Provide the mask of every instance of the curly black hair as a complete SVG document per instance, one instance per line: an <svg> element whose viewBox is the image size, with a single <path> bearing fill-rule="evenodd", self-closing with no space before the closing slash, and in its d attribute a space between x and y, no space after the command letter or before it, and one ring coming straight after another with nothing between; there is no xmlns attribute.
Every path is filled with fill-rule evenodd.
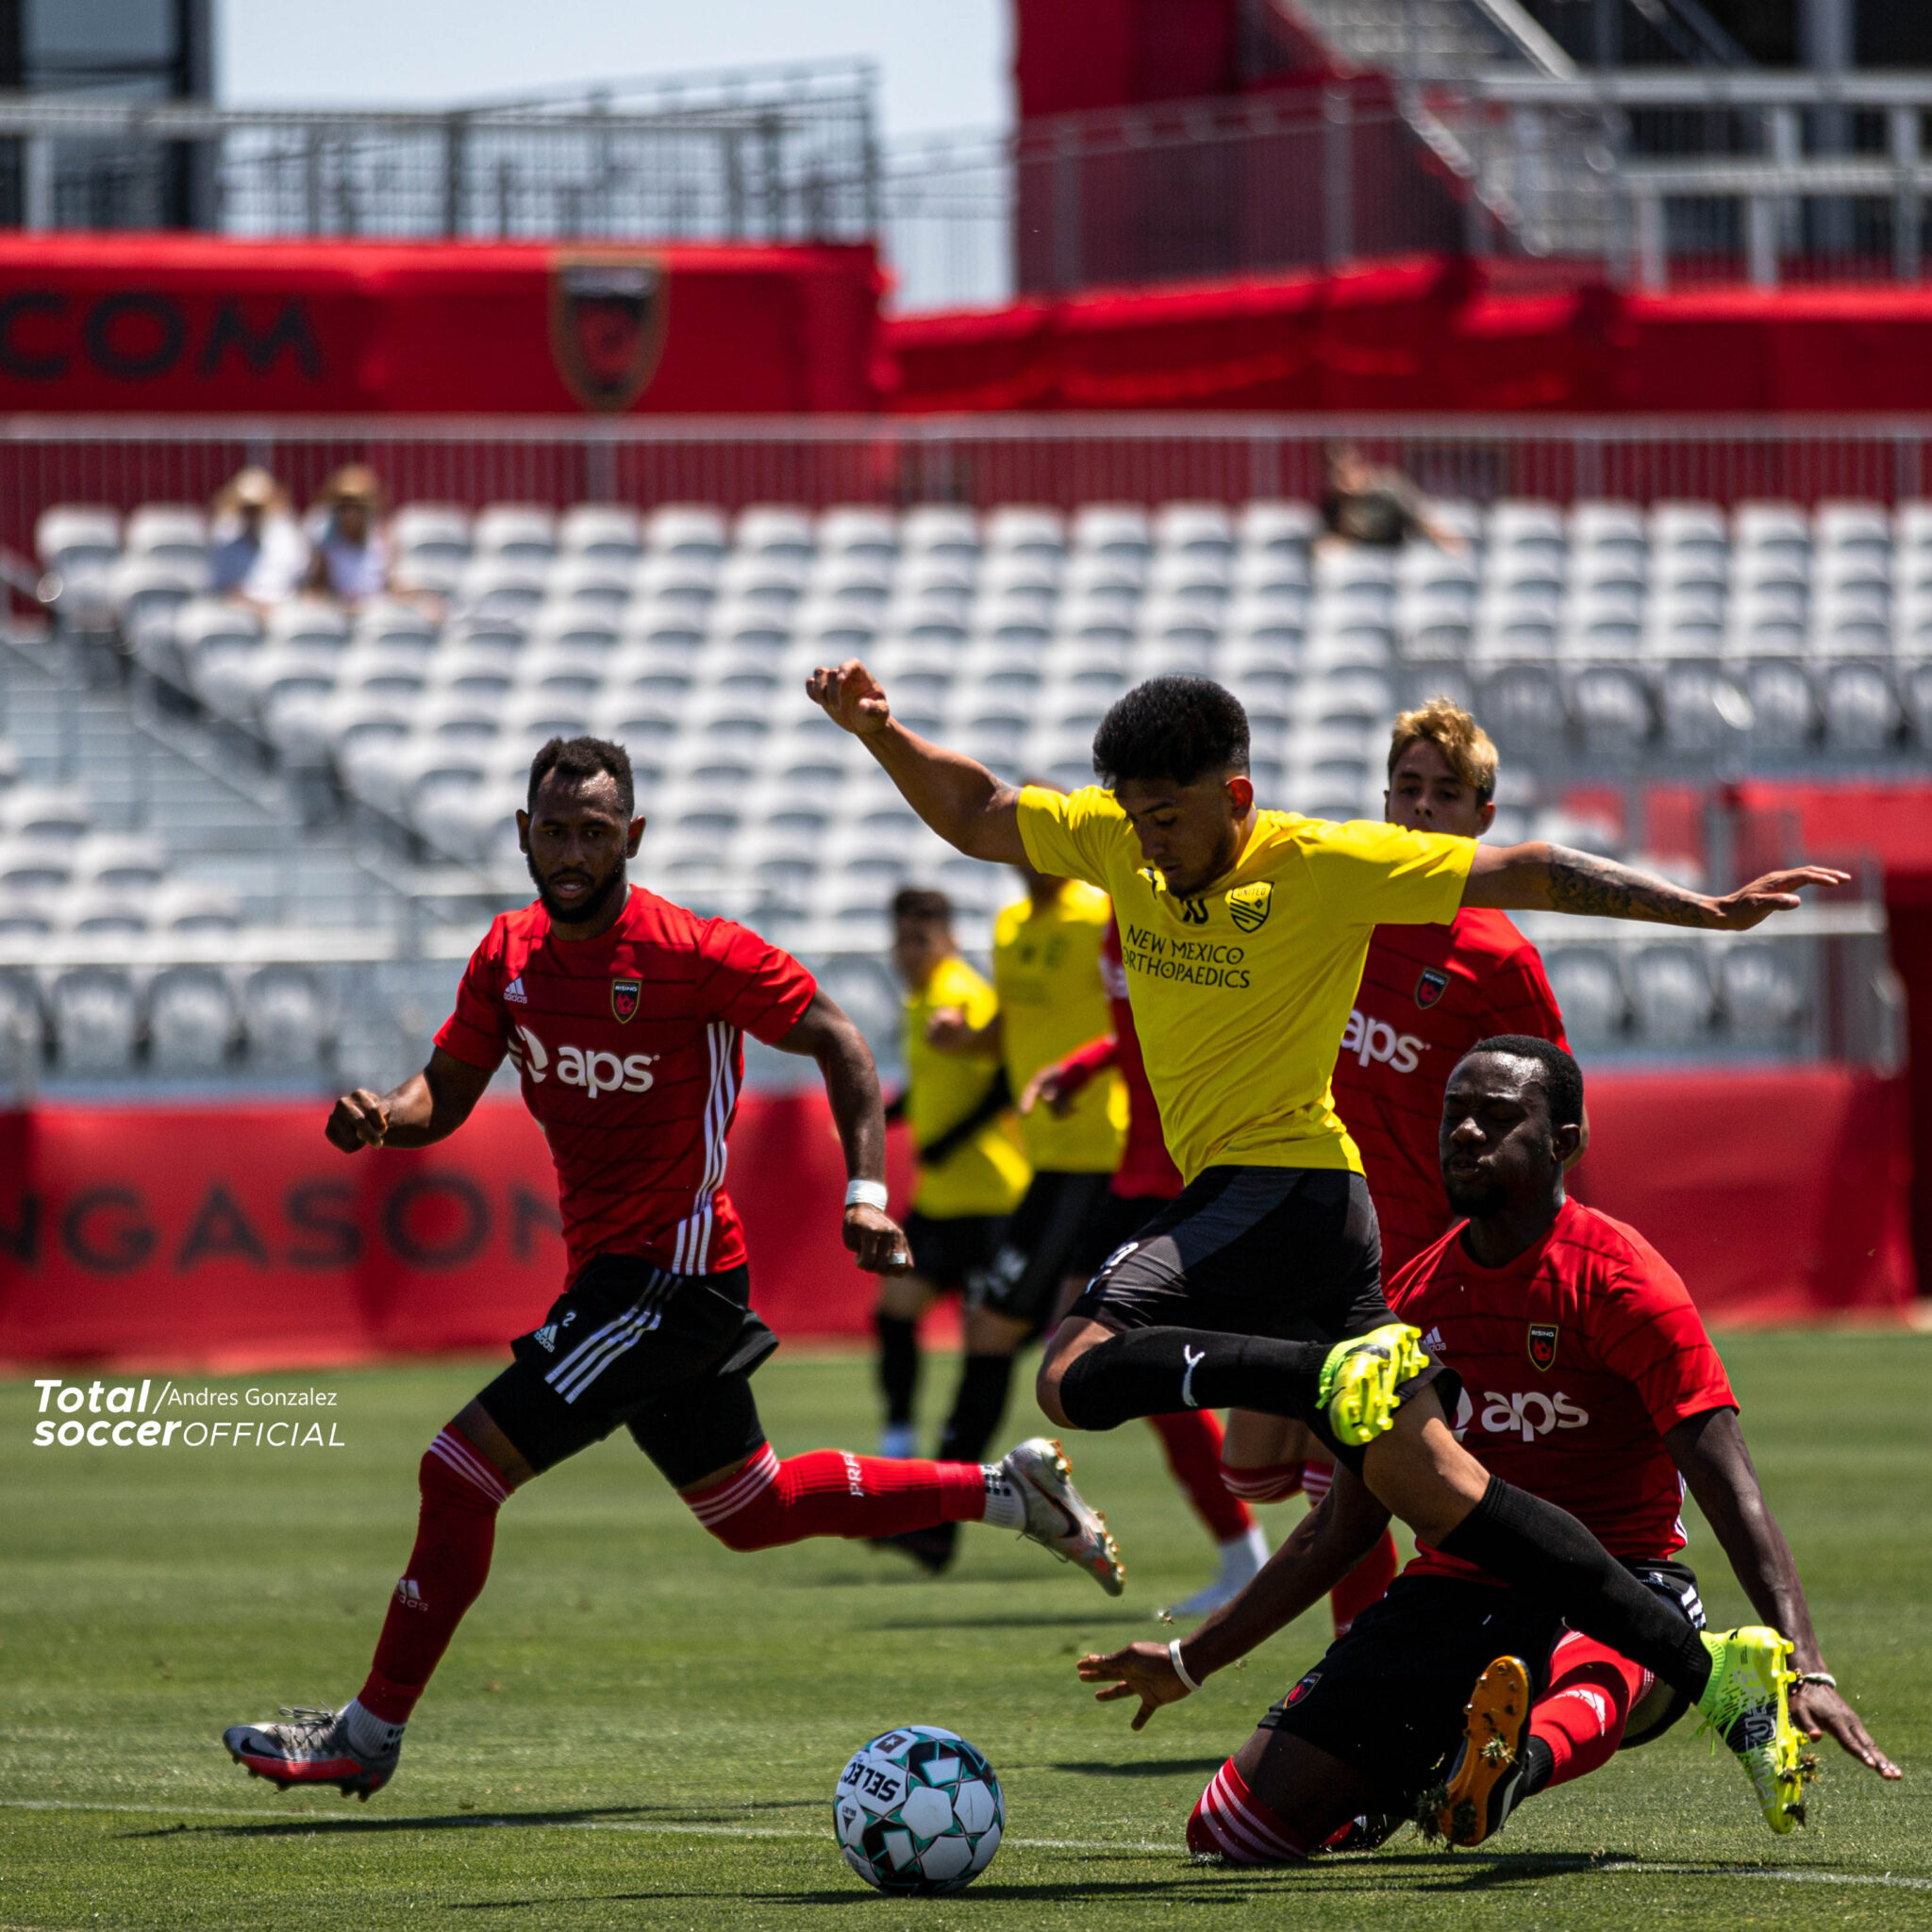
<svg viewBox="0 0 1932 1932"><path fill-rule="evenodd" d="M553 738L537 752L530 769L526 808L534 814L537 794L545 777L555 774L565 779L580 782L607 774L615 779L621 814L627 823L635 813L635 795L632 767L625 748L614 742L586 736L570 739Z"/></svg>
<svg viewBox="0 0 1932 1932"><path fill-rule="evenodd" d="M1232 693L1211 679L1191 675L1161 675L1134 687L1110 707L1094 736L1093 767L1102 783L1111 789L1124 781L1166 781L1183 786L1208 774L1245 774L1249 767L1249 726L1244 709Z"/></svg>
<svg viewBox="0 0 1932 1932"><path fill-rule="evenodd" d="M1477 1054L1495 1054L1536 1062L1541 1070L1552 1125L1581 1125L1584 1116L1584 1081L1579 1064L1568 1051L1544 1038L1522 1035L1505 1035L1487 1038L1478 1041L1463 1058Z"/></svg>

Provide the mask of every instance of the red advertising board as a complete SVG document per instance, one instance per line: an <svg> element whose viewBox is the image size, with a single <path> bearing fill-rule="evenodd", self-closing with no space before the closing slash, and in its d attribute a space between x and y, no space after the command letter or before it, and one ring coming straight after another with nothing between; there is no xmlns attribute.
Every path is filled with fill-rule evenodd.
<svg viewBox="0 0 1932 1932"><path fill-rule="evenodd" d="M190 235L0 235L0 412L516 415L863 411L879 404L878 304L882 283L872 245L610 247L515 243L254 242Z"/></svg>
<svg viewBox="0 0 1932 1932"><path fill-rule="evenodd" d="M53 1106L0 1118L0 1363L78 1361L241 1371L456 1350L495 1350L540 1322L564 1276L552 1172L542 1137L518 1104L489 1102L452 1141L429 1151L341 1157L323 1141L318 1105L90 1108ZM1619 1075L1591 1081L1592 1147L1579 1176L1583 1198L1641 1228L1685 1276L1707 1316L1721 1323L1896 1317L1913 1291L1907 1224L1908 1160L1901 1087L1839 1068ZM747 1225L755 1305L783 1338L868 1337L874 1289L839 1244L842 1159L821 1095L747 1095L733 1131L728 1183ZM894 1136L896 1199L904 1200L903 1137Z"/></svg>

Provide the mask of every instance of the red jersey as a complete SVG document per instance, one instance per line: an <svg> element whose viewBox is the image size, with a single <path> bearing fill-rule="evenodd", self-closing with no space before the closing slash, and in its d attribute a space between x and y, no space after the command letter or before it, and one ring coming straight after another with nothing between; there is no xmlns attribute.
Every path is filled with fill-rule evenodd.
<svg viewBox="0 0 1932 1932"><path fill-rule="evenodd" d="M1148 1080L1130 1006L1117 919L1109 918L1100 947L1100 970L1108 995L1116 1046L1115 1060L1129 1095L1129 1119L1124 1152L1111 1190L1121 1197L1171 1199L1182 1192L1183 1179L1166 1146L1158 1105Z"/></svg>
<svg viewBox="0 0 1932 1932"><path fill-rule="evenodd" d="M1680 1474L1662 1437L1690 1417L1738 1403L1681 1277L1633 1228L1570 1199L1543 1240L1499 1269L1483 1268L1471 1259L1460 1240L1460 1223L1414 1259L1389 1287L1389 1300L1402 1320L1424 1330L1424 1346L1460 1374L1465 1384L1454 1432L1492 1474L1572 1512L1618 1557L1656 1559L1683 1547ZM1417 1573L1478 1577L1474 1567L1423 1545L1410 1568Z"/></svg>
<svg viewBox="0 0 1932 1932"><path fill-rule="evenodd" d="M612 928L591 941L561 941L541 903L497 917L465 970L453 1013L437 1037L437 1046L473 1066L492 1071L508 1054L520 1072L524 1101L545 1132L557 1169L571 1276L597 1253L639 1256L675 1274L700 1274L730 1270L746 1258L741 1225L724 1187L727 1138L742 1076L742 1031L774 1044L791 1030L815 995L815 980L796 960L734 923L699 916L635 886Z"/></svg>
<svg viewBox="0 0 1932 1932"><path fill-rule="evenodd" d="M1500 910L1464 908L1449 925L1378 925L1373 938L1333 1077L1334 1106L1358 1147L1380 1227L1385 1280L1441 1235L1451 1220L1441 1176L1438 1142L1443 1091L1456 1061L1485 1037L1513 1033L1544 1038L1567 1048L1559 1009L1537 952Z"/></svg>

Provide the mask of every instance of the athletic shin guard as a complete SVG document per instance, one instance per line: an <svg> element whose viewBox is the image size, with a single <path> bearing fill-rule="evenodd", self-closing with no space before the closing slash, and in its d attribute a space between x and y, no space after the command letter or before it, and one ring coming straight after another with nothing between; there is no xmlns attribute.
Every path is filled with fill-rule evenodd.
<svg viewBox="0 0 1932 1932"><path fill-rule="evenodd" d="M1474 1564L1503 1581L1523 1588L1555 1606L1571 1624L1647 1669L1695 1701L1709 1679L1710 1662L1698 1632L1682 1613L1630 1574L1576 1519L1557 1507L1492 1476L1475 1508L1439 1545L1445 1553Z"/></svg>
<svg viewBox="0 0 1932 1932"><path fill-rule="evenodd" d="M419 1464L420 1512L417 1536L405 1574L395 1587L368 1677L357 1699L364 1709L391 1724L406 1723L467 1609L480 1592L489 1574L497 1510L511 1491L499 1472L463 1436L447 1427L437 1438Z"/></svg>
<svg viewBox="0 0 1932 1932"><path fill-rule="evenodd" d="M1228 1335L1179 1327L1155 1326L1118 1334L1080 1355L1064 1373L1059 1389L1060 1407L1073 1424L1087 1430L1108 1430L1130 1419L1188 1409L1232 1407L1305 1420L1314 1411L1316 1384L1331 1345Z"/></svg>

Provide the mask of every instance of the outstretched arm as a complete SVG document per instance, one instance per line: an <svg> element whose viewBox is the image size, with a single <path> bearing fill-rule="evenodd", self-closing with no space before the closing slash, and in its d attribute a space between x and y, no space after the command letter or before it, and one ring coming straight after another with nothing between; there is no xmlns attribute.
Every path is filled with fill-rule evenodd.
<svg viewBox="0 0 1932 1932"><path fill-rule="evenodd" d="M1374 1544L1388 1524L1390 1515L1353 1474L1339 1466L1329 1496L1304 1519L1258 1574L1240 1592L1180 1644L1180 1662L1195 1684L1239 1659L1322 1599ZM1189 1694L1167 1645L1138 1641L1111 1654L1082 1657L1076 1667L1082 1681L1109 1686L1095 1692L1098 1701L1112 1701L1137 1694L1141 1702L1130 1728L1141 1730L1158 1708Z"/></svg>
<svg viewBox="0 0 1932 1932"><path fill-rule="evenodd" d="M874 1058L858 1027L821 988L798 1021L776 1045L780 1051L813 1058L819 1065L844 1155L848 1177L882 1183L885 1176L885 1113ZM842 1239L862 1270L876 1274L904 1274L910 1268L909 1248L900 1228L882 1208L856 1203L843 1208Z"/></svg>
<svg viewBox="0 0 1932 1932"><path fill-rule="evenodd" d="M492 1071L474 1066L437 1046L425 1067L383 1096L362 1088L338 1099L325 1124L325 1138L341 1152L355 1154L364 1147L417 1148L442 1141L465 1122L490 1083Z"/></svg>
<svg viewBox="0 0 1932 1932"><path fill-rule="evenodd" d="M858 659L831 668L818 667L808 681L807 693L844 730L859 738L927 825L961 852L994 863L1018 864L1027 859L1018 824L1016 791L977 762L923 741L892 719L885 691Z"/></svg>
<svg viewBox="0 0 1932 1932"><path fill-rule="evenodd" d="M1799 907L1798 889L1807 886L1828 887L1848 883L1849 874L1812 865L1772 873L1724 896L1705 895L1618 862L1540 841L1510 846L1477 846L1463 896L1463 905L1506 909L1543 909L1715 930L1742 931L1757 926L1774 912Z"/></svg>
<svg viewBox="0 0 1932 1932"><path fill-rule="evenodd" d="M1787 1634L1793 1641L1793 1668L1802 1675L1825 1670L1790 1549L1767 1505L1734 1408L1720 1408L1690 1418L1669 1431L1665 1439L1690 1491L1704 1512L1755 1609L1765 1622ZM1790 1698L1793 1720L1814 1740L1828 1730L1848 1753L1886 1779L1902 1775L1873 1741L1850 1704L1831 1685L1810 1684L1797 1686Z"/></svg>

